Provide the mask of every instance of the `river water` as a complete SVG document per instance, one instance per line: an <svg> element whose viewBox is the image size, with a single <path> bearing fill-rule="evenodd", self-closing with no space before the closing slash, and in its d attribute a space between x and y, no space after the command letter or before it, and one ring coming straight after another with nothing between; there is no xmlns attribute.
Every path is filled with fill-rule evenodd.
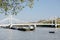
<svg viewBox="0 0 60 40"><path fill-rule="evenodd" d="M48 28L44 28L38 27L33 31L22 31L9 29L0 28L0 40L60 40L60 29ZM55 31L55 33L49 33L49 31Z"/></svg>

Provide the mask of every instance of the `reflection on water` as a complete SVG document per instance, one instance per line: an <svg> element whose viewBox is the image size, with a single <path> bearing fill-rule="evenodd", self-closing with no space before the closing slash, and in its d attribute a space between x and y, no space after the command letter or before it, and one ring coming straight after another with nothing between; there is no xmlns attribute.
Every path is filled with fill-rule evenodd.
<svg viewBox="0 0 60 40"><path fill-rule="evenodd" d="M24 31L26 32L22 31L14 30L10 29L6 29L0 28L0 40L60 40L60 29L56 29L56 30L54 28L41 28L37 27L39 28L35 28L37 29L33 31ZM51 30L53 30L54 29L54 31L55 31L57 32L53 34L48 32Z"/></svg>

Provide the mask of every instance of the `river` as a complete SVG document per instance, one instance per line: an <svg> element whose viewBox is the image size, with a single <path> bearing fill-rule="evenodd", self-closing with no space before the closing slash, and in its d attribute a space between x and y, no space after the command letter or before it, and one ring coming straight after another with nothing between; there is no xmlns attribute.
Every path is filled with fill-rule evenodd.
<svg viewBox="0 0 60 40"><path fill-rule="evenodd" d="M22 31L9 29L0 28L0 40L60 40L60 29L58 28L59 29L50 28L46 28L38 27L33 31ZM49 33L49 31L55 31L55 33Z"/></svg>

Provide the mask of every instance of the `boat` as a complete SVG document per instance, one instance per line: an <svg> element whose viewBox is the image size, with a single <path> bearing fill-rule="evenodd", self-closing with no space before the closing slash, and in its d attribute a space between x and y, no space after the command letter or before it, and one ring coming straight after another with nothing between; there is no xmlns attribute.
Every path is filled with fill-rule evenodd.
<svg viewBox="0 0 60 40"><path fill-rule="evenodd" d="M9 29L17 30L24 31L31 31L35 30L35 27L33 26L13 26Z"/></svg>

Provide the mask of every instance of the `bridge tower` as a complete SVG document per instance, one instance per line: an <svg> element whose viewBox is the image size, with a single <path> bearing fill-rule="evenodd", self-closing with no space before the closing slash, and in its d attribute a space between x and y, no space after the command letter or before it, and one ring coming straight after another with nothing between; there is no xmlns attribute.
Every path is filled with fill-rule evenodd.
<svg viewBox="0 0 60 40"><path fill-rule="evenodd" d="M24 23L26 21L22 21L13 17L13 15L8 15L7 18L6 18L2 20L0 20L0 24L2 26L1 24L4 23L2 24L5 25L4 22L8 22L7 21L9 22L7 25L9 24L11 28L13 25L13 24L17 24ZM14 22L16 23L13 23Z"/></svg>
<svg viewBox="0 0 60 40"><path fill-rule="evenodd" d="M57 17L54 17L55 21L55 28L57 28Z"/></svg>

